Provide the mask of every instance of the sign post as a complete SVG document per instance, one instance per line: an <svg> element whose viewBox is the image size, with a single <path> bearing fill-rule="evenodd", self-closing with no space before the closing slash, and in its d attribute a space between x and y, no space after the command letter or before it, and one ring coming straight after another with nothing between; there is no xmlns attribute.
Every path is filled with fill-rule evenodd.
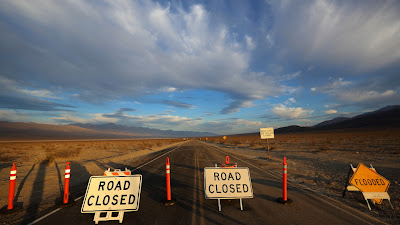
<svg viewBox="0 0 400 225"><path fill-rule="evenodd" d="M118 220L122 224L124 212L137 211L139 207L142 179L142 175L138 174L134 175L125 175L103 176L94 176L90 177L86 192L81 209L81 213L95 213L95 217L94 220L97 225L99 221ZM100 216L100 212L106 212L108 216L101 218ZM118 212L118 217L112 217L112 212ZM122 172L119 169L118 172Z"/></svg>
<svg viewBox="0 0 400 225"><path fill-rule="evenodd" d="M366 200L369 209L372 210L369 204L368 199L373 199L376 203L380 204L384 199L388 199L390 206L394 209L390 201L390 198L387 192L390 185L390 181L385 178L361 163L360 163L357 168L350 180L350 184L351 184L362 192L365 200Z"/></svg>
<svg viewBox="0 0 400 225"><path fill-rule="evenodd" d="M267 145L268 155L268 159L270 159L269 146L269 139L272 138L273 140L274 136L274 130L271 126L271 128L260 128L260 133L261 139L267 139Z"/></svg>

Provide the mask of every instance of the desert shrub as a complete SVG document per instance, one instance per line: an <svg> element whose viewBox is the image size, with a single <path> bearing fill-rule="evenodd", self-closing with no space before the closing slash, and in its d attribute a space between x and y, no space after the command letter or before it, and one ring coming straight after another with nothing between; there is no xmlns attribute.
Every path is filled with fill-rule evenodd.
<svg viewBox="0 0 400 225"><path fill-rule="evenodd" d="M43 159L43 163L48 164L52 163L57 158L70 158L79 156L81 152L82 148L83 147L79 147L72 149L57 149L49 147L44 151L46 152L46 156L44 160Z"/></svg>
<svg viewBox="0 0 400 225"><path fill-rule="evenodd" d="M242 144L241 140L233 140L229 143L233 143L231 144L237 145Z"/></svg>
<svg viewBox="0 0 400 225"><path fill-rule="evenodd" d="M47 164L48 165L54 162L55 157L53 155L49 154L50 155L46 155L45 159L41 162L44 164Z"/></svg>
<svg viewBox="0 0 400 225"><path fill-rule="evenodd" d="M314 147L316 146L316 141L317 140L313 139L311 141L311 146Z"/></svg>
<svg viewBox="0 0 400 225"><path fill-rule="evenodd" d="M319 146L318 151L320 151L325 152L330 150L330 148L328 144L323 144Z"/></svg>
<svg viewBox="0 0 400 225"><path fill-rule="evenodd" d="M331 145L333 143L332 139L328 138L329 139L326 139L325 143L329 145Z"/></svg>
<svg viewBox="0 0 400 225"><path fill-rule="evenodd" d="M0 152L0 161L4 162L8 162L13 160L15 158L11 156L10 152L6 151L3 152Z"/></svg>
<svg viewBox="0 0 400 225"><path fill-rule="evenodd" d="M278 145L274 143L270 144L270 150L278 150Z"/></svg>

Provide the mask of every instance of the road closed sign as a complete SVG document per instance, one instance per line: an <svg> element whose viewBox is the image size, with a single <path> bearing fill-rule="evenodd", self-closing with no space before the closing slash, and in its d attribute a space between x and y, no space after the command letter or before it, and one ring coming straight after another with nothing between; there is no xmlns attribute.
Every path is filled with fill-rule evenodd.
<svg viewBox="0 0 400 225"><path fill-rule="evenodd" d="M273 139L274 137L274 130L271 126L271 128L260 128L260 133L261 139Z"/></svg>
<svg viewBox="0 0 400 225"><path fill-rule="evenodd" d="M249 169L245 167L224 168L220 167L205 167L204 172L205 197L208 199L230 199L249 198L253 198L253 193Z"/></svg>
<svg viewBox="0 0 400 225"><path fill-rule="evenodd" d="M123 211L127 212L132 211L136 211L139 209L140 195L141 191L142 175L129 175L125 176L92 176L89 181L84 199L81 210L81 213L88 213L112 211Z"/></svg>

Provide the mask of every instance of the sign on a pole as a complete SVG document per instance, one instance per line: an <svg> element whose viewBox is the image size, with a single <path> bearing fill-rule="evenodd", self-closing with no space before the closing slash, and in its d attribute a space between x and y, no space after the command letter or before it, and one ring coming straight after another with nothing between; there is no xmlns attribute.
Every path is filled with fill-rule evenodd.
<svg viewBox="0 0 400 225"><path fill-rule="evenodd" d="M271 128L260 128L260 131L261 139L269 139L274 138L274 130L271 126Z"/></svg>
<svg viewBox="0 0 400 225"><path fill-rule="evenodd" d="M389 188L390 182L385 178L377 173L373 171L362 163L360 163L357 168L356 172L353 175L350 180L350 183L359 189L363 192L387 192L388 188ZM374 199L378 204L382 202L382 199Z"/></svg>
<svg viewBox="0 0 400 225"><path fill-rule="evenodd" d="M226 140L228 138L225 136L223 136L223 139Z"/></svg>
<svg viewBox="0 0 400 225"><path fill-rule="evenodd" d="M205 197L208 199L230 199L249 198L253 198L253 193L249 169L246 167L236 167L232 168L214 167L207 167L204 169L204 173Z"/></svg>
<svg viewBox="0 0 400 225"><path fill-rule="evenodd" d="M91 176L88 185L81 209L81 213L88 213L112 211L123 211L127 212L132 211L136 211L139 209L140 195L141 191L142 175L136 174L138 175L116 176Z"/></svg>

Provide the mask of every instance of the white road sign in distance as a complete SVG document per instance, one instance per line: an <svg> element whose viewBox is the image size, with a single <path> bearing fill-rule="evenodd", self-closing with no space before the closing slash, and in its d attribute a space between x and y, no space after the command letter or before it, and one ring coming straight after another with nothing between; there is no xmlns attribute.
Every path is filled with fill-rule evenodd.
<svg viewBox="0 0 400 225"><path fill-rule="evenodd" d="M207 167L204 169L204 173L205 197L208 199L230 199L249 198L253 198L253 193L249 169L246 167L236 167L232 168L214 167Z"/></svg>
<svg viewBox="0 0 400 225"><path fill-rule="evenodd" d="M140 195L141 191L142 175L136 174L137 175L117 176L94 176L90 177L90 178L85 196L81 209L81 213L89 213L111 211L136 211L139 209Z"/></svg>
<svg viewBox="0 0 400 225"><path fill-rule="evenodd" d="M269 139L274 138L274 129L272 128L260 128L260 131L261 139Z"/></svg>

